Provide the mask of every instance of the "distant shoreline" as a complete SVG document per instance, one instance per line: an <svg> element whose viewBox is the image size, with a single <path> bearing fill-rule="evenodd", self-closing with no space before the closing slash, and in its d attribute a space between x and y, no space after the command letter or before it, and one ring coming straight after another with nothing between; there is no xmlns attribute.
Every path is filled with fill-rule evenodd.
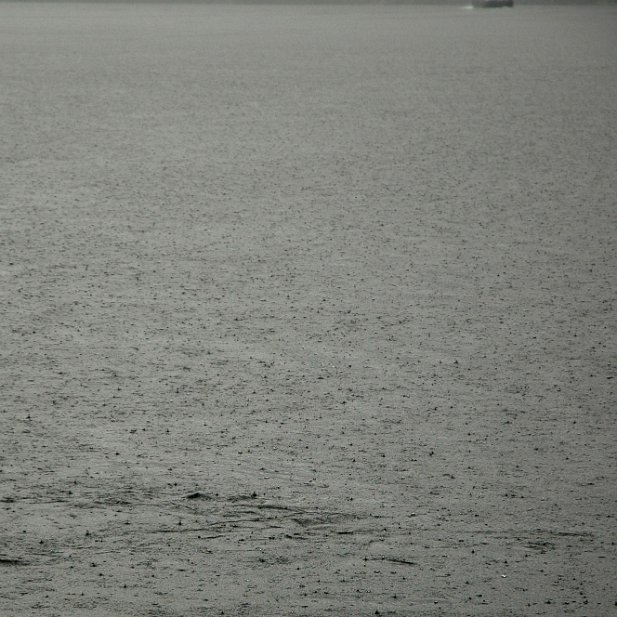
<svg viewBox="0 0 617 617"><path fill-rule="evenodd" d="M249 5L295 5L299 4L314 5L406 5L429 6L465 6L471 3L464 0L19 0L19 4L30 3L54 3L107 4L111 3L118 4L186 4ZM598 6L617 5L617 0L515 0L515 6ZM18 0L0 0L0 4L5 3L13 3Z"/></svg>

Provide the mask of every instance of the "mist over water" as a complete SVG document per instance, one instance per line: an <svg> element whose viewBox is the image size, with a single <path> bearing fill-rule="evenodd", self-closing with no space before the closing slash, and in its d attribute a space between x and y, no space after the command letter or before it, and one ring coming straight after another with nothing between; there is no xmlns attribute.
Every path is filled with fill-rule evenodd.
<svg viewBox="0 0 617 617"><path fill-rule="evenodd" d="M578 174L604 167L614 123L610 110L614 100L613 30L615 11L608 7L567 8L523 7L519 10L471 11L464 6L267 7L226 7L219 5L38 4L4 3L0 50L5 60L2 77L11 86L3 96L10 113L3 116L5 148L34 153L59 152L60 160L80 166L95 158L105 171L124 164L154 170L165 161L167 169L190 155L191 165L207 164L211 173L234 161L235 178L248 178L256 161L270 169L273 176L259 174L251 181L280 191L280 183L297 182L272 164L272 157L288 166L295 162L301 175L325 173L339 192L349 188L332 165L342 165L369 191L377 188L368 181L370 170L381 169L396 190L415 192L433 184L444 197L449 196L449 178L465 184L475 174L482 175L486 190L493 191L502 184L521 185L556 174L553 179L580 189ZM204 184L208 179L185 169L178 172Z"/></svg>
<svg viewBox="0 0 617 617"><path fill-rule="evenodd" d="M430 6L461 6L472 9L472 2L467 3L463 0L68 0L69 2L90 3L151 4L170 4L174 5L185 4L255 5L296 5L300 4L313 5L326 5L330 6L343 5L379 5ZM617 0L515 0L517 6L541 6L578 5L583 6L616 4ZM67 2L67 0L22 0L22 2L49 2L60 3ZM4 2L10 2L15 0L0 0Z"/></svg>

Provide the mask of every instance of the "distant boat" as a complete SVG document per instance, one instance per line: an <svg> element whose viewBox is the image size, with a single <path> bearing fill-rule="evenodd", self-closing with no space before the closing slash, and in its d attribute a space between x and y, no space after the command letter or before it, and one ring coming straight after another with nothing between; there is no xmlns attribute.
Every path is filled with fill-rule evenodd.
<svg viewBox="0 0 617 617"><path fill-rule="evenodd" d="M475 8L494 8L509 7L513 7L513 0L473 0L471 5Z"/></svg>

